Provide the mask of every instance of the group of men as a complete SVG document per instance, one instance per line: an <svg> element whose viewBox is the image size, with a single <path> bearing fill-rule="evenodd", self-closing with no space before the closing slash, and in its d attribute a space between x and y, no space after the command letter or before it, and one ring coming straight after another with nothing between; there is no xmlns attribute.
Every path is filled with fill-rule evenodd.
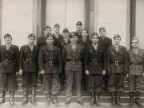
<svg viewBox="0 0 144 108"><path fill-rule="evenodd" d="M63 29L62 35L59 33L60 29L60 25L55 23L54 27L55 33L51 34L51 26L46 26L44 30L44 36L38 37L36 45L34 44L36 38L34 34L28 34L28 44L21 47L19 52L19 48L11 43L13 37L9 34L5 34L4 37L5 45L1 45L0 50L0 104L5 103L5 95L6 91L10 91L9 102L12 106L14 103L14 92L18 89L18 85L16 75L16 71L22 76L23 100L22 104L24 105L28 103L28 98L30 93L30 102L35 105L37 100L35 100L38 75L39 73L42 85L42 90L46 97L46 102L49 106L51 102L58 106L57 97L61 90L62 90L66 87L66 99L65 103L66 105L70 104L72 96L73 84L75 82L75 86L77 95L77 103L83 105L81 89L88 89L90 93L90 105L100 105L99 97L104 88L106 91L111 92L111 102L112 106L116 105L121 106L120 98L121 94L124 90L124 77L125 75L128 79L129 94L130 98L129 106L133 106L135 104L142 107L142 103L140 99L140 93L142 89L143 76L144 54L144 50L139 48L139 41L135 36L131 41L131 48L128 52L125 47L120 45L121 36L117 34L113 36L113 45L112 43L112 39L106 36L106 30L103 26L99 30L99 35L95 31L90 37L87 30L82 28L82 22L78 21L76 25L77 29L77 32L71 32L71 34L67 28Z"/></svg>

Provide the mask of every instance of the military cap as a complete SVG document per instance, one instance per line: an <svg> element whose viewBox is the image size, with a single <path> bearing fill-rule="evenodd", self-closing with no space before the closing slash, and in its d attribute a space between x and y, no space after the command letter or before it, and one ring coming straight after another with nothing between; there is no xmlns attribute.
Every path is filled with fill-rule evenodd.
<svg viewBox="0 0 144 108"><path fill-rule="evenodd" d="M63 31L63 34L65 32L69 32L69 31L66 27Z"/></svg>
<svg viewBox="0 0 144 108"><path fill-rule="evenodd" d="M54 26L55 29L55 27L60 28L60 26L57 22Z"/></svg>
<svg viewBox="0 0 144 108"><path fill-rule="evenodd" d="M52 29L51 28L49 25L45 27L44 30L46 30L48 28Z"/></svg>
<svg viewBox="0 0 144 108"><path fill-rule="evenodd" d="M79 21L75 24L78 26L82 26L83 25L81 21Z"/></svg>
<svg viewBox="0 0 144 108"><path fill-rule="evenodd" d="M101 30L105 30L105 31L107 30L103 27L100 27L99 32Z"/></svg>
<svg viewBox="0 0 144 108"><path fill-rule="evenodd" d="M139 43L139 39L137 37L133 37L131 41L132 42L134 40L138 40Z"/></svg>
<svg viewBox="0 0 144 108"><path fill-rule="evenodd" d="M69 36L71 39L73 36L77 36L78 37L76 33L75 32L71 32Z"/></svg>
<svg viewBox="0 0 144 108"><path fill-rule="evenodd" d="M122 39L121 38L120 35L116 34L117 35L114 35L113 39L118 38Z"/></svg>
<svg viewBox="0 0 144 108"><path fill-rule="evenodd" d="M9 34L5 34L4 37L4 39L8 37L10 37L12 40L12 36Z"/></svg>
<svg viewBox="0 0 144 108"><path fill-rule="evenodd" d="M94 32L91 37L94 37L92 36L97 35L99 39L99 35L95 32Z"/></svg>

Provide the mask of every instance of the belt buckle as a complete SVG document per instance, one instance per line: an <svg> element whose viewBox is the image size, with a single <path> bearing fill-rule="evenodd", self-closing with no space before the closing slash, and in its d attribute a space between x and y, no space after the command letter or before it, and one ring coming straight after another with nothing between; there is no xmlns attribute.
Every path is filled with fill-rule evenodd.
<svg viewBox="0 0 144 108"><path fill-rule="evenodd" d="M118 66L118 61L115 61L115 65Z"/></svg>
<svg viewBox="0 0 144 108"><path fill-rule="evenodd" d="M53 62L51 61L49 61L49 65L53 65Z"/></svg>
<svg viewBox="0 0 144 108"><path fill-rule="evenodd" d="M73 59L72 57L71 61L74 65L75 60L74 62L74 57Z"/></svg>

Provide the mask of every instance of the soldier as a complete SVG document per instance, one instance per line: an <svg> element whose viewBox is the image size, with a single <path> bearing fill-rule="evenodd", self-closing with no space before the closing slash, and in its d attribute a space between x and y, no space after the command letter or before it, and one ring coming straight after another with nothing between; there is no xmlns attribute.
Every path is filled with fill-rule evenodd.
<svg viewBox="0 0 144 108"><path fill-rule="evenodd" d="M135 37L134 37L131 42L132 49L128 51L129 68L129 74L128 72L127 77L129 77L129 84L128 82L129 88L129 93L130 99L129 106L133 106L134 104L134 101L135 103L136 104L139 106L142 106L142 103L140 99L140 93L142 89L142 85L144 73L144 66L143 68L144 64L144 50L139 48L139 40ZM135 97L135 101L134 100L134 96Z"/></svg>
<svg viewBox="0 0 144 108"><path fill-rule="evenodd" d="M66 28L65 28L62 33L63 37L60 42L60 47L62 53L62 51L63 47L70 43L69 34L69 30ZM62 72L59 77L60 77L61 87L61 91L64 90L65 82L66 77L64 69L65 64L63 61L62 66Z"/></svg>
<svg viewBox="0 0 144 108"><path fill-rule="evenodd" d="M60 47L60 41L62 40L63 36L59 33L60 31L60 25L56 23L54 26L54 31L56 31L52 34L54 38L54 46Z"/></svg>
<svg viewBox="0 0 144 108"><path fill-rule="evenodd" d="M78 39L78 44L81 44L84 48L85 49L91 45L92 43L91 39L89 39L88 29L87 31L87 29L83 29L82 32L82 39ZM87 78L87 74L86 76L85 71L84 66L85 68L84 63L84 59L82 62L82 89L85 90L86 90L87 84L86 86Z"/></svg>
<svg viewBox="0 0 144 108"><path fill-rule="evenodd" d="M23 95L23 100L22 104L25 105L27 102L28 104L28 96L30 92L31 98L31 103L35 105L36 103L35 99L36 91L37 80L38 74L38 58L39 48L34 45L35 39L35 35L33 34L29 34L28 37L28 45L25 45L21 47L20 52L19 69L19 74L22 75L23 83L22 81Z"/></svg>
<svg viewBox="0 0 144 108"><path fill-rule="evenodd" d="M74 76L76 86L77 100L78 104L84 104L82 103L81 92L81 85L82 69L82 59L84 59L84 49L81 45L77 44L78 37L75 32L71 32L73 33L70 33L69 37L70 37L71 44L66 45L63 50L62 53L63 60L65 63L66 80L66 100L65 104L67 105L70 104L72 96L72 92L73 78Z"/></svg>
<svg viewBox="0 0 144 108"><path fill-rule="evenodd" d="M35 46L38 46L40 48L46 45L46 39L45 38L47 34L51 34L51 27L50 26L46 26L44 30L44 36L39 37L37 40L37 45Z"/></svg>
<svg viewBox="0 0 144 108"><path fill-rule="evenodd" d="M19 56L19 50L18 46L13 45L11 44L12 40L12 38L10 34L5 34L4 37L5 45L3 45L1 46L0 59L0 104L5 103L5 92L8 91L10 92L9 101L9 102L12 106L14 103L14 93L17 89L18 91L18 85L17 81L16 72L18 72Z"/></svg>
<svg viewBox="0 0 144 108"><path fill-rule="evenodd" d="M111 46L112 46L112 39L106 36L106 29L103 27L102 26L99 30L100 38L99 37L99 42L104 48L107 53L107 49ZM109 76L107 72L103 77L104 81L104 88L106 92L107 90L107 85L109 78ZM107 71L107 70L106 69L106 71Z"/></svg>
<svg viewBox="0 0 144 108"><path fill-rule="evenodd" d="M120 96L122 91L123 93L124 85L124 76L127 72L128 70L127 66L128 68L127 51L125 47L120 45L121 37L117 34L115 34L113 39L114 45L109 48L108 51L108 70L109 78L108 87L108 91L111 92L111 96L112 100L111 103L113 107L116 103L119 107L121 105L120 100Z"/></svg>
<svg viewBox="0 0 144 108"><path fill-rule="evenodd" d="M57 96L59 92L60 87L60 83L58 74L60 74L62 70L61 56L60 49L54 46L53 45L54 40L52 35L50 34L49 33L46 37L46 39L47 45L41 48L39 54L38 63L40 71L40 74L42 74L43 87L43 91L46 96L48 106L49 104L50 106L51 99L51 95L52 97L52 102L56 105L58 105L57 98Z"/></svg>
<svg viewBox="0 0 144 108"><path fill-rule="evenodd" d="M81 34L83 25L81 21L78 21L76 24L76 29L77 27L76 34L78 37L79 40L80 38L81 40L82 36Z"/></svg>
<svg viewBox="0 0 144 108"><path fill-rule="evenodd" d="M90 103L90 105L94 105L96 102L96 105L100 105L99 98L100 92L104 89L102 88L103 82L103 75L107 74L106 73L106 52L103 48L98 42L99 42L99 37L97 33L95 32L94 32L91 37L92 43L92 45L86 48L85 55L85 72L87 76L88 74L88 86L91 98Z"/></svg>

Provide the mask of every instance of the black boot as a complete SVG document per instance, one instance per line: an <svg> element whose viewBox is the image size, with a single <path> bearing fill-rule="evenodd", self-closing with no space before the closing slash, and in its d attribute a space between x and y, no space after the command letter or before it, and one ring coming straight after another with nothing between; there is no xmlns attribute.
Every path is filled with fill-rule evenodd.
<svg viewBox="0 0 144 108"><path fill-rule="evenodd" d="M0 104L5 103L5 91L0 91Z"/></svg>
<svg viewBox="0 0 144 108"><path fill-rule="evenodd" d="M133 106L134 104L134 92L129 92L130 101L129 102L129 106Z"/></svg>
<svg viewBox="0 0 144 108"><path fill-rule="evenodd" d="M10 91L9 102L11 105L14 105L14 92L12 91Z"/></svg>
<svg viewBox="0 0 144 108"><path fill-rule="evenodd" d="M30 102L34 105L36 105L36 99L35 101L36 91L35 90L31 90L31 101Z"/></svg>
<svg viewBox="0 0 144 108"><path fill-rule="evenodd" d="M22 105L24 105L28 103L28 97L29 91L28 90L24 90L23 93L23 100Z"/></svg>
<svg viewBox="0 0 144 108"><path fill-rule="evenodd" d="M94 92L90 92L90 97L91 97L90 101L90 105L93 106L95 103L95 93Z"/></svg>
<svg viewBox="0 0 144 108"><path fill-rule="evenodd" d="M120 98L121 94L122 93L118 92L116 94L116 104L119 106L121 106L121 103Z"/></svg>
<svg viewBox="0 0 144 108"><path fill-rule="evenodd" d="M135 92L135 105L136 103L139 107L143 105L142 104L140 97L140 92Z"/></svg>
<svg viewBox="0 0 144 108"><path fill-rule="evenodd" d="M97 106L100 106L100 103L99 98L100 94L101 93L97 92L95 94L95 101Z"/></svg>
<svg viewBox="0 0 144 108"><path fill-rule="evenodd" d="M49 94L45 94L46 96L46 103L49 107L51 100L51 95Z"/></svg>
<svg viewBox="0 0 144 108"><path fill-rule="evenodd" d="M116 96L115 92L111 92L111 105L114 106L116 105L116 97L115 94Z"/></svg>
<svg viewBox="0 0 144 108"><path fill-rule="evenodd" d="M59 104L57 100L57 96L53 96L52 99L52 103L56 105L57 107Z"/></svg>

